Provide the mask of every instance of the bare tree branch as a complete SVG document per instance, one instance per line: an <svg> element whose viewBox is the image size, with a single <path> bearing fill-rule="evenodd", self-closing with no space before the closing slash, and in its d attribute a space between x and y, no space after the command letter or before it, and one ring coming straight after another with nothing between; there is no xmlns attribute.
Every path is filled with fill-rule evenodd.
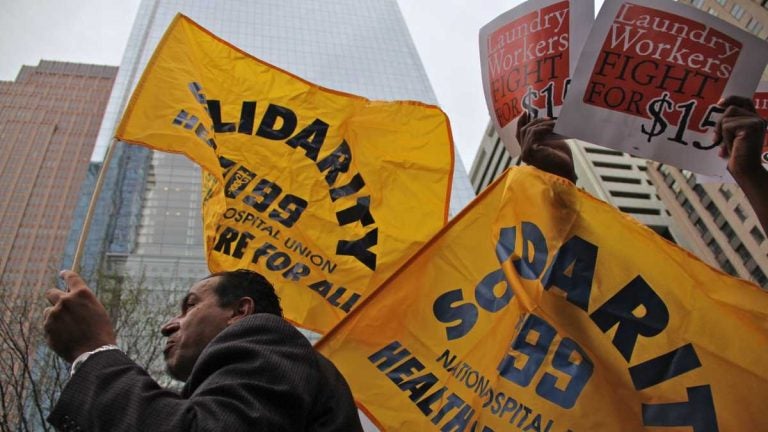
<svg viewBox="0 0 768 432"><path fill-rule="evenodd" d="M54 431L45 420L63 389L69 376L69 367L46 346L42 330L43 311L47 304L40 293L12 293L0 285L0 356L0 432L35 431ZM163 370L161 325L171 316L178 294L168 291L148 287L143 278L137 280L109 275L99 275L91 286L98 287L96 293L109 312L118 335L118 344L125 353L146 369L162 384L174 384Z"/></svg>

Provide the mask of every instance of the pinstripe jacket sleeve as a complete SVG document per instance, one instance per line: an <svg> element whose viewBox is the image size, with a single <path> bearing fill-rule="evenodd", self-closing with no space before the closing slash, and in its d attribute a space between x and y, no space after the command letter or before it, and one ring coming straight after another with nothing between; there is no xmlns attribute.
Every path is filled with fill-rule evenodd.
<svg viewBox="0 0 768 432"><path fill-rule="evenodd" d="M60 431L291 431L362 431L356 408L347 384L336 368L326 359L316 352L302 335L286 321L274 315L258 314L243 318L215 337L202 353L180 395L162 388L140 367L119 351L107 351L95 354L81 366L68 383L47 420Z"/></svg>

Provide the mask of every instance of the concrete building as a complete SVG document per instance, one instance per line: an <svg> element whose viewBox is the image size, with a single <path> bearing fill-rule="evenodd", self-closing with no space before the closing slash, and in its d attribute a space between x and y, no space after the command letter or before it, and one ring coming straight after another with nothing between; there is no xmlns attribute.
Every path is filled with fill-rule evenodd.
<svg viewBox="0 0 768 432"><path fill-rule="evenodd" d="M683 232L694 253L704 261L732 275L753 281L763 288L768 288L768 244L766 237L742 191L734 184L716 184L697 181L697 177L689 172L655 162L649 164L648 175L658 189L659 195ZM761 38L768 39L768 0L681 0L733 24L740 26ZM768 69L763 75L763 80L768 80Z"/></svg>
<svg viewBox="0 0 768 432"><path fill-rule="evenodd" d="M345 0L309 3L297 0L230 1L213 5L210 1L200 0L173 1L142 0L101 128L94 158L98 160L109 142L124 107L157 43L175 14L182 12L221 37L255 56L320 85L364 96L371 99L409 99L433 103L437 102L397 4L395 0ZM153 278L165 285L184 285L206 274L200 212L200 170L183 156L154 152L150 157L137 219L135 208L125 213L126 220L138 219L138 223L120 239L110 239L107 262L110 270ZM451 209L452 214L457 213L474 195L457 153ZM131 146L125 146L124 152L132 152Z"/></svg>
<svg viewBox="0 0 768 432"><path fill-rule="evenodd" d="M681 3L689 4L695 7L708 12L712 15L731 23L739 26L761 38L765 39L768 38L768 21L765 20L768 13L768 0L677 0Z"/></svg>
<svg viewBox="0 0 768 432"><path fill-rule="evenodd" d="M107 101L118 69L114 67L47 61L41 61L38 66L23 66L14 82L0 82L0 151L4 155L0 160L0 237L0 290L6 295L24 292L41 293L52 286L60 269L81 185L87 174L91 155Z"/></svg>

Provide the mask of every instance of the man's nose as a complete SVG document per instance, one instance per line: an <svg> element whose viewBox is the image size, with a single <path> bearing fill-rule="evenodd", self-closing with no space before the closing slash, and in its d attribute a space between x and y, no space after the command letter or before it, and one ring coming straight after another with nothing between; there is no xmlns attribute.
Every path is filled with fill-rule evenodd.
<svg viewBox="0 0 768 432"><path fill-rule="evenodd" d="M178 317L175 317L166 323L161 327L161 333L164 337L168 337L177 331L180 327Z"/></svg>

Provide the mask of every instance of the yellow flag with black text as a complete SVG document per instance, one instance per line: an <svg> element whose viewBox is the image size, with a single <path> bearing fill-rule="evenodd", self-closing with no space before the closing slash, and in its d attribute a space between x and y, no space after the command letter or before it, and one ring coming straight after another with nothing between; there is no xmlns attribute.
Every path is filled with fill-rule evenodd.
<svg viewBox="0 0 768 432"><path fill-rule="evenodd" d="M487 189L361 305L318 343L317 349L333 361L348 380L358 402L381 429L392 431L535 431L539 432L596 431L768 431L765 403L768 394L768 294L752 284L715 270L609 205L594 198L564 180L529 167L513 168Z"/></svg>
<svg viewBox="0 0 768 432"><path fill-rule="evenodd" d="M453 167L453 149L447 116L438 108L417 102L378 102L314 85L249 55L218 38L185 16L178 15L165 33L136 88L116 133L118 139L164 151L182 153L203 167L204 233L209 270L214 271L249 268L264 274L276 287L287 319L307 328L325 333L429 239L446 222Z"/></svg>

